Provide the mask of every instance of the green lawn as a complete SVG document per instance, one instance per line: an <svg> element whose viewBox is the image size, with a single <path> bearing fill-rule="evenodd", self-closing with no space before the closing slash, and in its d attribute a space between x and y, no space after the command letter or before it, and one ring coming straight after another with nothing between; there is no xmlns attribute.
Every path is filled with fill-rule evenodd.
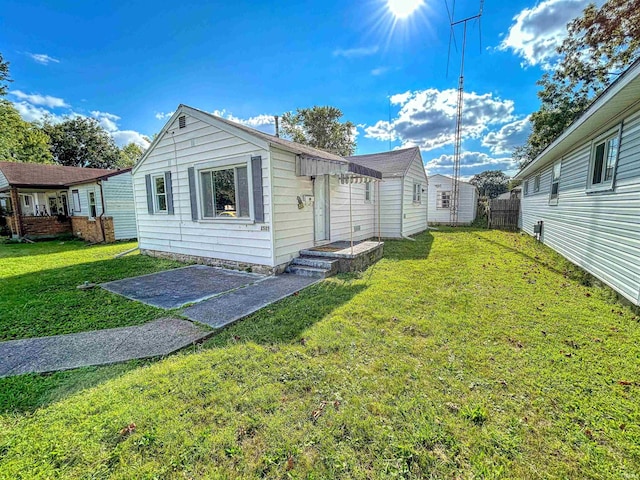
<svg viewBox="0 0 640 480"><path fill-rule="evenodd" d="M640 463L640 324L632 309L613 303L611 292L591 285L562 259L524 235L461 229L421 235L416 242L387 242L384 259L362 275L334 278L282 301L224 330L204 345L157 362L135 363L42 376L31 375L0 381L0 392L12 392L17 406L0 414L0 478L491 478L638 478ZM38 398L29 405L21 394L27 390Z"/></svg>
<svg viewBox="0 0 640 480"><path fill-rule="evenodd" d="M162 310L131 301L97 288L84 291L75 288L83 282L104 282L158 271L178 266L176 262L165 261L133 254L114 260L114 255L134 247L136 243L120 243L98 246L87 246L82 242L76 241L54 242L29 244L0 244L0 341L5 340L51 335L139 324L161 316Z"/></svg>

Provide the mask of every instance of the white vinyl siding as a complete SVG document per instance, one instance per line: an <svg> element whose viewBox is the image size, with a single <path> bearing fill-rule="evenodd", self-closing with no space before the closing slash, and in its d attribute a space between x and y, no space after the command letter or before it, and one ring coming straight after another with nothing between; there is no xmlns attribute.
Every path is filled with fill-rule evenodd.
<svg viewBox="0 0 640 480"><path fill-rule="evenodd" d="M399 178L384 178L380 186L381 232L382 238L400 238L402 231L402 204L403 200L402 189L403 179Z"/></svg>
<svg viewBox="0 0 640 480"><path fill-rule="evenodd" d="M640 113L636 113L624 120L613 191L590 193L586 188L591 172L592 144L591 139L585 139L571 152L563 157L560 186L561 195L557 206L550 207L542 189L539 195L529 195L522 199L522 219L524 231L533 235L533 225L540 220L544 222L542 237L543 242L615 289L634 303L638 304L640 292ZM542 176L542 186L551 186L551 165L531 174Z"/></svg>
<svg viewBox="0 0 640 480"><path fill-rule="evenodd" d="M0 190L4 189L8 187L9 187L9 183L5 175L0 170Z"/></svg>
<svg viewBox="0 0 640 480"><path fill-rule="evenodd" d="M105 201L106 215L113 218L115 239L117 240L132 239L137 237L136 216L135 211L133 189L132 176L130 172L126 172L121 174L112 176L102 182Z"/></svg>
<svg viewBox="0 0 640 480"><path fill-rule="evenodd" d="M70 214L77 216L90 217L89 192L93 193L95 197L96 216L100 216L102 213L102 202L100 188L97 183L93 183L81 184L72 186L69 190L69 196L72 197L71 191L77 190L80 202L81 211L71 210ZM72 205L73 201L71 201Z"/></svg>
<svg viewBox="0 0 640 480"><path fill-rule="evenodd" d="M349 185L340 183L338 177L330 176L329 192L330 198L330 235L331 241L350 240L349 198ZM351 188L351 208L354 240L363 240L377 236L377 215L375 202L365 202L365 183L352 183Z"/></svg>
<svg viewBox="0 0 640 480"><path fill-rule="evenodd" d="M438 192L452 192L452 178L441 175L432 175L429 179L428 199L429 213L428 219L431 224L447 224L451 222L450 208L438 208ZM473 222L476 216L478 197L476 188L468 183L460 181L459 188L458 223L463 225L467 225Z"/></svg>
<svg viewBox="0 0 640 480"><path fill-rule="evenodd" d="M271 212L270 197L269 152L233 133L231 128L223 126L217 127L188 114L185 127L180 129L176 118L134 173L134 189L138 224L140 249L144 249L262 265L273 266L273 254L271 246ZM204 168L217 168L229 164L229 159L233 159L232 163L237 165L239 157L249 163L252 156L262 156L263 199L265 219L264 223L256 223L248 219L222 219L193 221L192 216L188 172L188 168L194 167L196 172ZM166 171L171 171L174 208L174 216L148 214L145 174L158 175Z"/></svg>
<svg viewBox="0 0 640 480"><path fill-rule="evenodd" d="M416 234L427 229L428 197L425 196L428 192L422 192L423 189L428 191L426 174L420 156L416 155L405 174L403 198L404 205L402 215L402 235L407 236Z"/></svg>

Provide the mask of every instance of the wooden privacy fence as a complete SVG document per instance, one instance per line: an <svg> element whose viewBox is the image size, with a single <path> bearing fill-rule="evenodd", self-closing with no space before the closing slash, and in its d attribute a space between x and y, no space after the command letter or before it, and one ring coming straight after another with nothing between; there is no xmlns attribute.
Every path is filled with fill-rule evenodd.
<svg viewBox="0 0 640 480"><path fill-rule="evenodd" d="M493 229L518 230L518 223L520 207L520 199L493 199L489 201L488 212L488 227Z"/></svg>

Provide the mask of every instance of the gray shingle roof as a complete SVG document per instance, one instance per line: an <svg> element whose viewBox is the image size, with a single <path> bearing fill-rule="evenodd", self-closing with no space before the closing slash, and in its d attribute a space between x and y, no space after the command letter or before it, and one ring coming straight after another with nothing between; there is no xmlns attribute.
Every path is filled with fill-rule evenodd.
<svg viewBox="0 0 640 480"><path fill-rule="evenodd" d="M192 107L187 107L209 116L219 121L241 130L249 134L259 138L274 145L282 147L288 151L294 151L292 152L319 158L347 163L345 158L332 153L295 142L266 133L241 124L212 114Z"/></svg>
<svg viewBox="0 0 640 480"><path fill-rule="evenodd" d="M419 154L419 147L408 148L373 154L351 156L346 159L352 162L382 172L383 177L402 176L408 169L415 156Z"/></svg>

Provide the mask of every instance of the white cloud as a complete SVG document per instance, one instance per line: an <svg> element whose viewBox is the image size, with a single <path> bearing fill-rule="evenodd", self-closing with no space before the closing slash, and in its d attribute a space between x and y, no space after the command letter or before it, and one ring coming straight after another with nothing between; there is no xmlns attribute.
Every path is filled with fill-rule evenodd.
<svg viewBox="0 0 640 480"><path fill-rule="evenodd" d="M418 145L424 150L430 150L453 144L455 139L455 129L457 106L457 91L453 89L444 90L428 89L423 91L407 92L391 96L391 102L396 105L400 105L400 110L396 118L390 122L381 120L374 125L365 128L366 137L384 141L400 141L405 145ZM462 134L463 138L478 138L492 125L513 121L514 101L498 99L490 93L480 94L470 92L464 94L464 102Z"/></svg>
<svg viewBox="0 0 640 480"><path fill-rule="evenodd" d="M50 108L65 108L70 107L64 100L60 98L47 95L33 94L27 94L19 90L15 90L8 93L14 96L21 100L25 101L33 105L44 106Z"/></svg>
<svg viewBox="0 0 640 480"><path fill-rule="evenodd" d="M573 19L581 15L584 9L593 0L545 0L533 7L524 9L513 18L514 22L498 48L502 50L511 50L523 59L522 66L528 66L539 65L543 68L548 69L552 68L556 55L556 49L567 35L566 25ZM596 4L601 5L604 0L596 0Z"/></svg>
<svg viewBox="0 0 640 480"><path fill-rule="evenodd" d="M221 110L215 110L211 112L212 114L253 128L270 134L274 134L275 119L273 115L261 114L251 117L245 119L237 117L223 109Z"/></svg>
<svg viewBox="0 0 640 480"><path fill-rule="evenodd" d="M513 168L514 164L513 160L508 157L494 157L482 152L462 152L460 159L460 165L461 171L474 169L479 171L490 170L503 170ZM425 167L427 171L428 175L438 174L451 175L453 170L453 155L444 154L432 159L426 163Z"/></svg>
<svg viewBox="0 0 640 480"><path fill-rule="evenodd" d="M386 67L378 67L371 70L371 75L375 76L379 76L384 74L388 72L390 68Z"/></svg>
<svg viewBox="0 0 640 480"><path fill-rule="evenodd" d="M25 101L19 102L13 102L13 105L19 113L24 120L29 122L40 121L47 117L54 121L63 118L52 114L53 113L44 108L35 106Z"/></svg>
<svg viewBox="0 0 640 480"><path fill-rule="evenodd" d="M38 63L45 65L47 65L50 63L59 63L61 62L57 59L52 57L46 54L41 54L27 53L32 59Z"/></svg>
<svg viewBox="0 0 640 480"><path fill-rule="evenodd" d="M170 112L165 112L167 113L162 112L158 112L155 114L155 118L159 120L164 120L169 118L176 112L172 111Z"/></svg>
<svg viewBox="0 0 640 480"><path fill-rule="evenodd" d="M106 112L96 111L91 111L91 115L98 120L102 127L109 132L114 132L118 131L117 121L120 120L119 116Z"/></svg>
<svg viewBox="0 0 640 480"><path fill-rule="evenodd" d="M525 144L527 139L531 132L531 126L530 119L527 115L527 117L507 124L503 126L497 131L490 131L482 140L482 146L489 148L492 154L509 154L513 152L514 148Z"/></svg>
<svg viewBox="0 0 640 480"><path fill-rule="evenodd" d="M377 46L362 47L350 48L344 49L342 48L338 48L333 51L333 56L348 58L353 58L357 57L370 56L375 54L379 51L379 47Z"/></svg>
<svg viewBox="0 0 640 480"><path fill-rule="evenodd" d="M140 146L145 149L149 147L150 143L147 137L136 131L132 130L119 130L110 132L112 137L118 146L122 147L130 143L134 143Z"/></svg>

